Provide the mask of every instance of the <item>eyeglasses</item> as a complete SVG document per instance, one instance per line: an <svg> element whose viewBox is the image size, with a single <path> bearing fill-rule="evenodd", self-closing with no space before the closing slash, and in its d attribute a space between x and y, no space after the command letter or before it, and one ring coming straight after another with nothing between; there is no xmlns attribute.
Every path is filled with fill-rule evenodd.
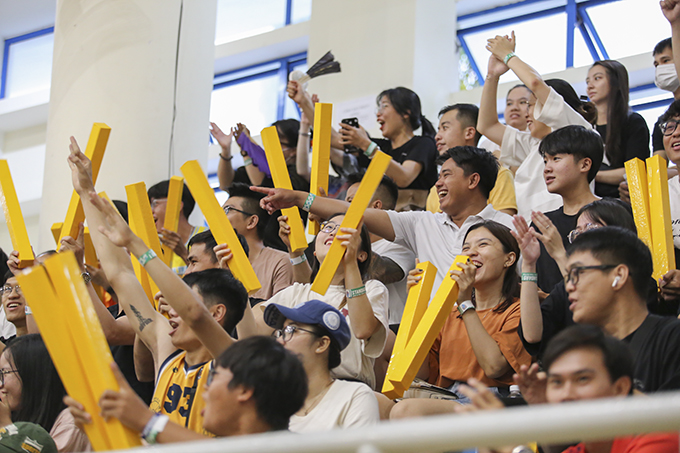
<svg viewBox="0 0 680 453"><path fill-rule="evenodd" d="M617 267L616 265L610 264L604 264L602 265L580 266L574 267L570 269L565 277L565 285L569 284L570 281L574 286L578 284L579 279L581 273L587 270L598 270L603 271Z"/></svg>
<svg viewBox="0 0 680 453"><path fill-rule="evenodd" d="M229 214L229 211L232 210L238 212L247 216L249 216L256 215L244 211L240 209L236 208L232 206L226 206L222 209L224 210L225 214Z"/></svg>
<svg viewBox="0 0 680 453"><path fill-rule="evenodd" d="M6 374L17 373L18 371L19 370L11 369L9 370L0 370L0 386L3 386L4 388L5 382L5 376Z"/></svg>
<svg viewBox="0 0 680 453"><path fill-rule="evenodd" d="M338 229L340 225L335 223L331 221L324 221L320 226L320 231L328 234L332 233Z"/></svg>
<svg viewBox="0 0 680 453"><path fill-rule="evenodd" d="M568 237L569 243L573 243L574 241L580 234L590 230L598 228L602 226L602 225L594 223L588 223L582 228L577 228L569 232Z"/></svg>
<svg viewBox="0 0 680 453"><path fill-rule="evenodd" d="M163 198L161 199L153 199L150 204L150 205L152 209L157 207L161 204L167 203L167 198Z"/></svg>
<svg viewBox="0 0 680 453"><path fill-rule="evenodd" d="M666 122L659 125L661 131L662 131L663 135L668 136L672 135L675 131L677 127L680 122L675 120L670 120Z"/></svg>
<svg viewBox="0 0 680 453"><path fill-rule="evenodd" d="M292 325L288 325L285 328L276 330L271 335L276 339L282 338L283 342L286 343L291 340L293 336L297 331L301 331L309 333L313 335L318 336L319 335L315 332Z"/></svg>
<svg viewBox="0 0 680 453"><path fill-rule="evenodd" d="M9 296L15 288L18 295L22 295L22 293L19 285L12 286L10 285L5 285L0 288L0 295L5 295Z"/></svg>
<svg viewBox="0 0 680 453"><path fill-rule="evenodd" d="M382 113L388 108L392 105L391 104L383 103L382 103L378 105L376 109L376 114Z"/></svg>

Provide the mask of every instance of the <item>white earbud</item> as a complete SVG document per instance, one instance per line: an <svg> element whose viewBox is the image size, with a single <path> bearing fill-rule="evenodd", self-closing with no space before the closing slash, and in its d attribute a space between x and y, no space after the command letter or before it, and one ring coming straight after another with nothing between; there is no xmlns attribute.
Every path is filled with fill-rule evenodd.
<svg viewBox="0 0 680 453"><path fill-rule="evenodd" d="M614 280L613 279L612 288L615 288L618 283L620 280L620 276L616 276Z"/></svg>

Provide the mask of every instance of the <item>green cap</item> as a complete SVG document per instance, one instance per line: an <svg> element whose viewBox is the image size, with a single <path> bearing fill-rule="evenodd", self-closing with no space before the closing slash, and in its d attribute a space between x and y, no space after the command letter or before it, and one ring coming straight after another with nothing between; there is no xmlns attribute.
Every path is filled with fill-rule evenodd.
<svg viewBox="0 0 680 453"><path fill-rule="evenodd" d="M0 451L5 452L28 453L57 453L57 448L55 443L48 433L39 425L28 422L17 422L0 428Z"/></svg>

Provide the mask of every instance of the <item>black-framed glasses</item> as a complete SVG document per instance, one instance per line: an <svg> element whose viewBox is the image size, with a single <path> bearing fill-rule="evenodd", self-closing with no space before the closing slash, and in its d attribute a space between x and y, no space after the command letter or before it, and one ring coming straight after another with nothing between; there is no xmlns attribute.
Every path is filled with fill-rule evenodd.
<svg viewBox="0 0 680 453"><path fill-rule="evenodd" d="M19 285L12 286L10 285L5 285L0 288L0 295L4 296L5 295L9 296L16 288L17 295L22 295L22 292Z"/></svg>
<svg viewBox="0 0 680 453"><path fill-rule="evenodd" d="M662 131L663 135L668 136L672 135L675 131L680 121L672 120L670 120L666 122L659 125L661 131Z"/></svg>
<svg viewBox="0 0 680 453"><path fill-rule="evenodd" d="M283 342L285 343L291 340L291 339L296 332L301 331L309 333L313 335L318 336L316 332L292 325L289 325L284 328L276 330L271 335L276 339L282 338Z"/></svg>
<svg viewBox="0 0 680 453"><path fill-rule="evenodd" d="M340 225L335 223L331 221L326 221L321 223L320 227L320 231L328 234L332 233L337 230L340 226Z"/></svg>
<svg viewBox="0 0 680 453"><path fill-rule="evenodd" d="M8 370L0 370L0 386L3 386L4 388L5 382L5 375L18 372L18 370L12 369Z"/></svg>
<svg viewBox="0 0 680 453"><path fill-rule="evenodd" d="M232 206L225 206L223 209L226 215L230 213L228 212L232 210L238 212L247 216L251 216L256 214L249 213L247 212Z"/></svg>
<svg viewBox="0 0 680 453"><path fill-rule="evenodd" d="M603 271L614 268L618 265L608 264L603 264L601 265L579 266L574 267L570 269L565 277L565 286L571 281L574 286L578 284L579 279L581 273L587 270L598 270Z"/></svg>
<svg viewBox="0 0 680 453"><path fill-rule="evenodd" d="M581 229L577 228L569 232L568 237L569 243L573 243L574 241L580 234L590 230L595 229L601 227L601 225L600 224L592 223L588 223Z"/></svg>

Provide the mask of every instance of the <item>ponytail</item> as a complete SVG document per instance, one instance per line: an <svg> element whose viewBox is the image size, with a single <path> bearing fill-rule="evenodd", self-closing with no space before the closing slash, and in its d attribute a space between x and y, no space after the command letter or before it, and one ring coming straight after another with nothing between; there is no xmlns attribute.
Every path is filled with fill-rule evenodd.
<svg viewBox="0 0 680 453"><path fill-rule="evenodd" d="M421 135L429 137L434 138L437 132L433 125L425 116L421 114L420 120L422 129L422 131Z"/></svg>

